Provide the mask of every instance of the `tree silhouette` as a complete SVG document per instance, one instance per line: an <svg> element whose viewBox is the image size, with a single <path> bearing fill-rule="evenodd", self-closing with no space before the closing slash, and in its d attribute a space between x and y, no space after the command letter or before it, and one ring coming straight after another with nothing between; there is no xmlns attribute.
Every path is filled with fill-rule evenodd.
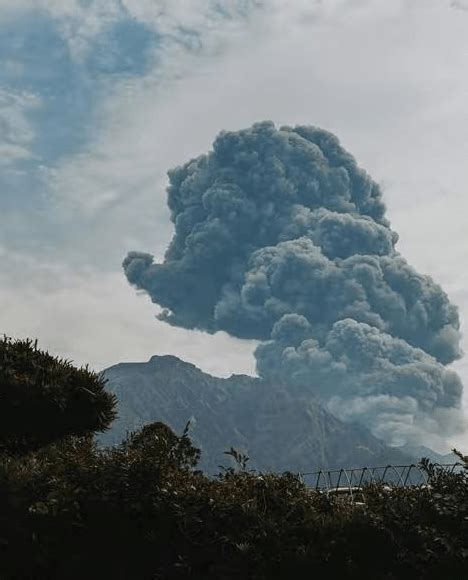
<svg viewBox="0 0 468 580"><path fill-rule="evenodd" d="M30 340L14 340L4 337L0 342L0 451L18 455L33 450L70 435L82 436L105 430L115 417L115 397L104 390L105 381L103 377L85 368L76 368L68 361L53 356L37 348L37 343Z"/></svg>

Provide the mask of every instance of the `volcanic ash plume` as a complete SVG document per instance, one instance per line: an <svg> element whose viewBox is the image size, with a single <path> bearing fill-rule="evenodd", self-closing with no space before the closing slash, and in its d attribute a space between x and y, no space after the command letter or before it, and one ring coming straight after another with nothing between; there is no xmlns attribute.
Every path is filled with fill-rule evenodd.
<svg viewBox="0 0 468 580"><path fill-rule="evenodd" d="M275 128L269 121L240 132L222 132L214 142L213 150L169 172L168 202L176 231L162 264L157 264L148 253L130 252L123 264L129 282L148 293L154 302L165 308L159 317L173 325L215 332L221 329L237 337L262 340L255 353L260 376L283 380L301 393L318 396L337 417L363 424L391 444L437 444L459 429L462 386L459 377L445 366L460 356L458 313L441 288L430 277L418 274L395 249L398 235L389 228L380 188L342 147L334 134L309 126Z"/></svg>

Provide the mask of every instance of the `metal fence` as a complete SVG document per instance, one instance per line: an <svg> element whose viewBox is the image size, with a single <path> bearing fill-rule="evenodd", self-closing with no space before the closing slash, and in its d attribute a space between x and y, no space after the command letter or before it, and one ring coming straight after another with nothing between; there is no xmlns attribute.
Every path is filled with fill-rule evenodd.
<svg viewBox="0 0 468 580"><path fill-rule="evenodd" d="M348 495L352 497L362 490L364 486L377 483L382 484L389 488L400 487L421 487L429 485L429 474L421 465L417 464L409 465L390 465L379 467L367 467L350 469L328 470L321 470L314 472L300 474L302 481L308 486L322 492ZM463 467L462 463L453 463L449 464L434 464L435 469L442 469L452 473L462 471Z"/></svg>

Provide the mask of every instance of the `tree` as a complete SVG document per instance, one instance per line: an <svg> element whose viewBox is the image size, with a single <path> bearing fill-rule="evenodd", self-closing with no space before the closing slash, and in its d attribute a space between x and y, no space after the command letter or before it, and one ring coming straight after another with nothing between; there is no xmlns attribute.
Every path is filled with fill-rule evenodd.
<svg viewBox="0 0 468 580"><path fill-rule="evenodd" d="M29 340L14 340L4 337L0 342L0 451L12 454L21 454L41 447L50 443L71 435L82 436L106 429L115 417L115 397L105 391L103 377L85 368L76 368L69 361L58 358L38 349L37 344Z"/></svg>

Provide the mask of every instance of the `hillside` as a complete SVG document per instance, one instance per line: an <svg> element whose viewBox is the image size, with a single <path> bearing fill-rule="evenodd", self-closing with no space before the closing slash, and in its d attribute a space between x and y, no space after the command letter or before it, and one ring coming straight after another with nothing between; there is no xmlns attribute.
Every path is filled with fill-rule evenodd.
<svg viewBox="0 0 468 580"><path fill-rule="evenodd" d="M119 416L111 430L100 437L100 442L110 446L122 440L126 433L152 421L163 421L180 433L190 419L191 423L190 436L202 450L202 468L211 473L217 473L220 465L230 466L230 458L222 453L232 447L244 452L250 457L249 466L256 469L280 471L306 471L328 467L375 465L411 461L408 457L396 449L389 448L360 426L345 424L330 414L314 401L308 401L279 384L272 384L250 376L234 375L227 379L217 378L203 372L195 366L172 356L154 356L146 363L120 363L106 370L107 389L117 396Z"/></svg>

